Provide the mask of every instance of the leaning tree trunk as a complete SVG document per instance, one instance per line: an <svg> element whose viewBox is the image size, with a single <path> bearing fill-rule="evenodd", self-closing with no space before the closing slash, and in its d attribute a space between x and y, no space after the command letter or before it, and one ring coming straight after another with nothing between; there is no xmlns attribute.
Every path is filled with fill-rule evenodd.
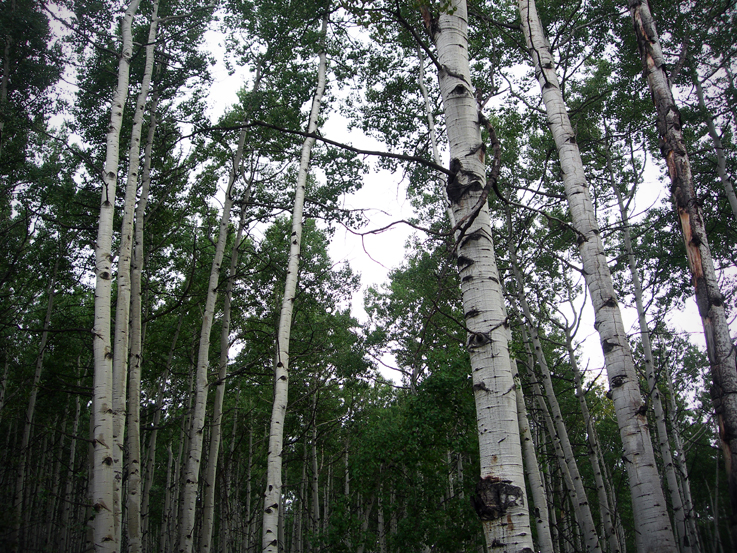
<svg viewBox="0 0 737 553"><path fill-rule="evenodd" d="M125 205L122 224L117 281L118 286L113 367L114 383L114 404L119 395L120 404L113 412L119 416L114 422L116 450L120 457L118 470L123 471L122 445L125 425L125 384L128 365L128 336L132 289L131 258L133 247L133 233L134 211L138 185L138 174L140 163L140 145L144 114L153 73L156 38L158 22L158 0L154 0L146 49L146 57L144 73L134 115L129 154L129 166L126 186ZM140 270L141 259L137 259L138 281L134 296L135 308L131 350L137 353L131 364L127 423L129 431L126 470L128 487L127 502L127 533L129 553L139 553L142 549L141 516L140 394L141 371ZM140 217L136 223L136 234L142 238L143 212L147 198L142 197L139 206L143 208L136 213ZM141 244L136 243L137 254L143 254L137 249ZM116 383L119 383L120 389L116 391ZM149 158L144 161L150 167Z"/></svg>
<svg viewBox="0 0 737 553"><path fill-rule="evenodd" d="M548 122L558 150L565 190L574 227L578 235L578 243L586 280L595 313L595 326L599 334L624 451L624 457L629 479L638 549L655 552L672 552L675 548L675 542L655 460L637 375L602 242L574 131L569 120L549 46L537 14L534 0L519 0L522 27L546 108Z"/></svg>
<svg viewBox="0 0 737 553"><path fill-rule="evenodd" d="M224 254L233 200L234 185L239 175L247 131L243 129L240 134L238 146L234 159L226 191L215 254L212 264L205 307L203 312L194 388L194 410L189 428L189 443L187 460L183 485L182 502L180 510L178 551L188 553L192 551L194 541L195 513L199 483L200 464L202 455L203 432L205 425L205 414L207 402L210 336L213 322L220 270Z"/></svg>
<svg viewBox="0 0 737 553"><path fill-rule="evenodd" d="M122 27L122 47L119 63L117 88L112 103L110 124L107 133L106 156L98 233L95 245L96 275L93 339L94 361L94 373L92 419L94 450L92 472L90 480L90 500L96 514L92 520L93 534L93 546L96 551L116 551L119 545L116 540L114 508L114 468L113 407L112 349L110 339L111 314L110 309L112 274L112 241L114 206L116 194L119 156L119 137L128 89L130 62L132 54L132 20L141 0L131 0L124 17Z"/></svg>
<svg viewBox="0 0 737 553"><path fill-rule="evenodd" d="M230 346L230 333L231 303L234 283L238 264L239 250L243 237L246 209L245 201L241 207L241 214L236 237L231 252L231 259L224 300L222 321L218 380L214 383L216 387L213 408L207 469L205 479L203 483L203 509L202 528L200 533L199 552L211 552L211 541L214 518L215 492L218 459L222 430L222 411L225 392Z"/></svg>
<svg viewBox="0 0 737 553"><path fill-rule="evenodd" d="M641 338L645 363L645 371L648 384L648 395L652 401L653 410L655 417L658 442L670 497L676 534L679 544L679 548L682 553L691 553L695 544L693 536L688 536L683 505L673 462L660 391L657 385L649 328L644 305L643 292L631 239L629 217L621 192L615 180L610 151L610 144L605 142L605 157L611 185L617 199L622 225L624 241L634 292Z"/></svg>
<svg viewBox="0 0 737 553"><path fill-rule="evenodd" d="M668 168L674 205L679 218L695 290L696 301L702 321L713 383L711 394L715 408L728 477L728 486L731 506L730 527L733 542L737 544L737 353L730 335L724 303L725 299L720 290L707 239L705 225L693 185L690 164L683 135L680 114L673 97L655 23L647 3L640 0L628 0L644 71L657 111L657 129L660 139L661 151Z"/></svg>
<svg viewBox="0 0 737 553"><path fill-rule="evenodd" d="M279 519L283 515L282 500L282 455L284 432L284 421L288 399L289 344L293 309L298 277L304 199L311 152L315 139L307 138L303 143L292 217L292 229L290 237L290 248L285 285L278 328L276 348L274 398L270 425L263 523L262 546L264 553L279 553L278 538ZM316 133L323 94L325 87L327 58L324 45L329 15L327 8L322 23L323 42L319 56L318 80L317 88L313 99L307 132L311 134Z"/></svg>
<svg viewBox="0 0 737 553"><path fill-rule="evenodd" d="M518 421L525 463L525 469L527 473L534 505L534 514L536 525L538 543L541 553L554 553L553 543L550 531L549 515L547 498L540 471L534 444L531 433L523 394L518 374L515 369L516 386L515 385L518 414ZM512 361L514 367L516 363Z"/></svg>
<svg viewBox="0 0 737 553"><path fill-rule="evenodd" d="M39 351L36 361L36 366L25 418L21 446L19 454L20 458L17 471L14 505L14 535L13 544L19 551L23 549L21 537L21 523L23 515L24 496L28 495L25 488L26 465L29 458L29 447L35 412L36 400L43 367L43 363L48 339L50 322L54 303L56 278L61 255L61 250L56 259L53 271L47 287L47 308L44 321Z"/></svg>
<svg viewBox="0 0 737 553"><path fill-rule="evenodd" d="M563 455L562 459L565 464L564 473L576 514L577 520L583 531L586 550L601 553L601 548L595 526L578 466L553 386L551 375L547 362L524 290L524 278L519 266L513 236L511 209L507 205L506 214L509 253L511 266L517 285L517 295L530 335L541 373L544 390L552 413L555 427L550 437L560 448Z"/></svg>
<svg viewBox="0 0 737 553"><path fill-rule="evenodd" d="M424 15L437 50L439 83L445 113L451 161L447 190L457 225L462 225L457 236L457 262L460 274L465 322L468 329L467 345L471 361L479 438L481 478L478 483L474 504L483 524L485 538L489 551L530 552L533 547L527 506L515 393L509 393L515 386L509 355L507 319L502 290L494 253L487 199L489 189L486 180L485 148L481 136L481 122L485 120L479 110L471 83L468 56L468 18L466 0L451 0L449 8L435 19L425 10Z"/></svg>
<svg viewBox="0 0 737 553"><path fill-rule="evenodd" d="M696 67L692 67L691 72L692 80L695 86L700 110L706 124L717 160L717 173L725 190L735 221L737 221L737 196L732 182L726 171L726 157L724 151L724 147L718 132L712 115L707 107L700 78Z"/></svg>

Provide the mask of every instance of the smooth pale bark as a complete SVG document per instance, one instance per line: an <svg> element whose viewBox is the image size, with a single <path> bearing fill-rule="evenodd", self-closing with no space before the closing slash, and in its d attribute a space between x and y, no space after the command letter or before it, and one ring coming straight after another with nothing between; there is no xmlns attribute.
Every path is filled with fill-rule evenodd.
<svg viewBox="0 0 737 553"><path fill-rule="evenodd" d="M550 531L547 498L540 473L539 466L531 433L523 394L518 375L515 369L516 387L515 385L520 435L524 457L525 468L532 495L539 550L542 553L553 553L554 549ZM512 361L513 367L516 367L516 363Z"/></svg>
<svg viewBox="0 0 737 553"><path fill-rule="evenodd" d="M735 220L737 220L737 195L735 192L733 184L726 172L726 158L723 145L715 124L713 117L706 104L701 81L696 68L692 68L691 73L692 80L695 86L700 110L705 123L706 123L709 135L712 141L713 148L717 159L717 173L721 181L724 188Z"/></svg>
<svg viewBox="0 0 737 553"><path fill-rule="evenodd" d="M308 138L303 142L292 217L292 228L290 238L290 248L286 278L277 333L276 354L274 366L275 373L274 394L269 435L266 488L264 496L264 505L262 547L263 553L278 553L278 533L279 520L282 516L282 457L284 422L288 400L289 343L291 331L292 316L298 278L304 201L306 184L314 138ZM312 103L307 132L313 134L317 131L322 99L325 88L327 59L324 44L329 14L326 13L322 21L323 44L319 55L318 80L316 91Z"/></svg>
<svg viewBox="0 0 737 553"><path fill-rule="evenodd" d="M231 303L235 276L237 271L239 248L242 242L245 221L246 207L245 202L241 207L241 213L236 237L231 252L231 260L225 293L221 329L220 357L219 364L218 380L214 383L215 389L207 469L203 484L202 528L200 533L199 552L209 552L211 548L211 542L214 519L215 491L219 451L222 432L222 411L225 392L230 346L230 333Z"/></svg>
<svg viewBox="0 0 737 553"><path fill-rule="evenodd" d="M134 234L133 254L131 266L130 350L129 363L130 374L140 380L140 373L143 360L142 353L143 334L142 313L142 287L141 282L144 263L144 233L145 215L150 193L152 156L153 146L158 120L156 114L161 91L155 88L149 108L149 121L147 141L144 150L144 165L142 173L141 193L136 210ZM162 383L157 393L156 406L149 443L148 458L145 467L140 511L142 532L142 541L151 538L148 534L149 512L149 498L153 477L157 432L161 414L162 398L173 356L173 350L178 338L182 319L180 315L172 346L170 350ZM156 68L157 76L163 70L160 63Z"/></svg>
<svg viewBox="0 0 737 553"><path fill-rule="evenodd" d="M671 183L671 191L675 208L679 218L695 290L696 302L702 321L713 383L711 390L728 477L728 485L731 509L729 523L733 542L737 544L737 354L730 333L724 304L708 243L705 224L693 185L690 164L682 130L680 115L673 97L655 23L647 3L640 0L628 0L644 71L657 112L657 131L660 138L661 153L666 162Z"/></svg>
<svg viewBox="0 0 737 553"><path fill-rule="evenodd" d="M620 213L625 249L627 256L634 292L644 358L645 362L645 371L648 384L648 394L652 404L655 417L658 443L670 497L674 523L680 551L684 553L692 553L694 543L693 536L688 537L683 506L673 462L663 406L655 372L653 355L649 328L644 305L643 292L636 260L632 244L628 212L621 192L615 180L615 175L611 159L609 144L607 144L605 150L606 161L610 179L610 184L616 196Z"/></svg>
<svg viewBox="0 0 737 553"><path fill-rule="evenodd" d="M663 367L664 373L669 395L669 403L668 416L671 427L671 434L673 437L675 456L675 463L678 470L679 479L683 500L683 504L689 535L694 539L692 546L699 551L703 551L702 542L697 527L690 485L690 480L688 472L685 452L676 415L678 411L675 397L675 392L669 368L667 364Z"/></svg>
<svg viewBox="0 0 737 553"><path fill-rule="evenodd" d="M34 376L25 417L20 453L20 459L17 472L14 502L14 537L13 542L14 546L22 550L20 527L23 515L24 496L26 496L25 484L26 468L29 457L29 447L34 418L37 395L43 368L43 362L48 340L49 330L55 295L55 285L61 253L56 258L53 271L47 287L47 306L39 348L39 352L37 356Z"/></svg>
<svg viewBox="0 0 737 553"><path fill-rule="evenodd" d="M519 5L522 27L546 108L548 124L554 138L559 157L565 190L573 224L578 236L578 244L586 281L595 313L595 327L599 334L624 451L624 457L629 479L638 547L643 551L672 552L676 545L656 464L633 358L628 341L602 242L574 131L569 120L549 46L536 12L534 0L520 0Z"/></svg>
<svg viewBox="0 0 737 553"><path fill-rule="evenodd" d="M209 280L207 297L202 319L194 391L194 407L189 435L189 445L183 489L180 522L178 551L188 553L192 551L194 545L193 540L196 502L199 485L199 477L208 389L207 375L209 366L209 353L210 337L214 315L220 271L224 253L233 201L233 188L240 174L246 136L246 128L240 132L238 147L233 162L226 191L215 254L212 264Z"/></svg>
<svg viewBox="0 0 737 553"><path fill-rule="evenodd" d="M173 513L171 506L172 502L172 465L173 457L171 444L167 445L167 462L166 483L164 503L161 526L160 531L159 550L163 552L169 550L170 536L174 533L171 529Z"/></svg>
<svg viewBox="0 0 737 553"><path fill-rule="evenodd" d="M91 503L96 514L92 521L94 550L101 552L111 552L119 550L115 532L114 499L114 473L113 402L112 348L110 340L112 264L113 256L111 251L119 156L119 139L124 107L127 100L130 62L132 54L132 20L141 0L131 0L125 13L122 25L122 48L119 62L117 88L112 101L111 116L106 143L106 158L104 171L98 234L95 244L96 276L93 337L94 373L92 418L94 451L90 495Z"/></svg>
<svg viewBox="0 0 737 553"><path fill-rule="evenodd" d="M588 448L588 455L592 466L602 522L609 547L609 553L618 553L622 551L619 538L614 524L612 514L616 512L610 501L600 463L599 458L601 451L593 419L588 408L582 384L582 378L576 358L571 331L571 327L560 325L563 329L566 337L566 345L570 364L573 374L575 387L586 429ZM573 328L577 325L574 321Z"/></svg>
<svg viewBox="0 0 737 553"><path fill-rule="evenodd" d="M123 471L123 441L126 418L125 406L126 382L129 357L129 323L131 306L132 284L131 258L133 247L133 228L140 162L140 146L144 114L152 78L158 21L158 0L154 0L146 49L146 57L144 73L133 119L129 152L129 162L119 255L117 279L118 292L117 299L113 366L114 428L117 471ZM127 500L127 533L129 553L139 553L142 549L141 516L141 461L140 432L141 372L140 271L134 295L135 324L131 339L135 343L131 349L131 368L128 385L129 392L127 420L129 435L127 442L129 456L125 466L128 487ZM142 238L143 210L135 210L138 217L136 233ZM142 262L142 251L140 251L141 258L137 259L139 272ZM145 210L146 197L138 204ZM145 162L150 165L149 156Z"/></svg>
<svg viewBox="0 0 737 553"><path fill-rule="evenodd" d="M533 551L529 517L525 496L524 473L517 415L515 385L509 357L507 319L500 279L496 265L486 193L485 149L481 136L481 118L471 83L468 56L468 21L466 1L451 0L448 12L444 10L430 26L436 48L439 65L438 78L445 114L451 162L451 173L447 189L456 221L467 221L468 227L457 242L457 261L461 282L465 323L469 331L467 345L471 362L480 447L480 477L474 502L482 520L487 547L493 552L512 552ZM495 501L495 496L505 500Z"/></svg>
<svg viewBox="0 0 737 553"><path fill-rule="evenodd" d="M576 512L576 517L583 532L586 551L601 553L601 548L585 490L578 466L553 386L551 374L547 362L524 290L525 286L523 274L519 267L515 245L511 235L513 231L511 209L507 207L506 212L509 254L511 267L517 283L517 292L518 300L527 324L540 371L544 389L552 415L555 428L551 436L562 451L565 468L566 483Z"/></svg>

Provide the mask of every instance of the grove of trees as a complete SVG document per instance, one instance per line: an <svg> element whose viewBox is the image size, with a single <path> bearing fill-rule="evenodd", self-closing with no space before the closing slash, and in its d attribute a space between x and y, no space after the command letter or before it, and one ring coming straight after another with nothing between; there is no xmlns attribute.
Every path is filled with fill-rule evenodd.
<svg viewBox="0 0 737 553"><path fill-rule="evenodd" d="M737 240L737 86L737 6L734 1L389 0L3 0L0 17L0 551L289 553L348 552L720 553L737 550ZM380 170L405 191L414 216L391 224L411 229L402 264L390 270L386 283L363 288L364 316L355 315L361 276L329 246L339 229L364 237L382 232L368 209L347 207L358 189L382 195ZM222 92L214 74L222 69L244 76L235 102L220 113L212 105ZM683 316L700 319L700 331L684 332Z"/></svg>

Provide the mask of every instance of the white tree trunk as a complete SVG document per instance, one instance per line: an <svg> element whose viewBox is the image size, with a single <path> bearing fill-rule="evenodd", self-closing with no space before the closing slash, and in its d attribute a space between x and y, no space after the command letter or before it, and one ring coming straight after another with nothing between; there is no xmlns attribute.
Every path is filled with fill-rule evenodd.
<svg viewBox="0 0 737 553"><path fill-rule="evenodd" d="M294 300L296 292L299 268L304 198L310 159L314 138L307 138L303 143L292 218L292 229L290 239L290 248L286 279L279 321L276 348L274 396L269 436L266 489L264 496L264 507L262 545L263 553L278 553L278 531L279 519L282 515L282 468L283 428L288 399L289 344ZM324 44L319 55L318 80L317 88L313 99L307 132L316 133L323 94L325 88L327 59ZM321 31L324 38L327 32L328 12L323 18Z"/></svg>
<svg viewBox="0 0 737 553"><path fill-rule="evenodd" d="M96 514L92 520L93 534L93 546L97 552L116 552L119 545L116 541L114 507L114 485L113 390L112 359L113 355L110 339L111 314L110 309L113 255L111 251L119 156L119 140L124 108L128 92L129 71L132 52L132 20L141 0L131 0L123 18L121 55L119 63L117 88L112 102L111 119L107 135L106 154L98 234L95 245L96 273L94 325L93 329L94 373L92 419L94 451L92 472L93 476L90 480L90 500Z"/></svg>
<svg viewBox="0 0 737 553"><path fill-rule="evenodd" d="M689 159L682 131L682 121L673 97L655 23L647 3L640 0L628 0L644 71L658 115L657 130L660 138L661 152L668 168L674 205L681 224L682 234L692 275L697 305L702 321L713 383L710 392L714 403L728 478L728 486L731 508L729 523L732 541L737 544L737 355L727 321L724 302L711 255L703 216L694 190Z"/></svg>
<svg viewBox="0 0 737 553"><path fill-rule="evenodd" d="M222 432L222 411L225 392L230 346L230 331L231 303L234 281L237 270L239 249L243 236L246 208L245 202L241 208L241 214L237 234L231 252L231 261L225 293L222 322L218 379L215 383L215 392L208 458L208 464L205 479L203 483L203 508L202 525L198 552L209 552L211 548L212 531L214 519L215 491L219 451Z"/></svg>
<svg viewBox="0 0 737 553"><path fill-rule="evenodd" d="M138 174L140 163L140 146L144 114L153 73L155 48L158 22L158 0L154 0L146 49L146 57L144 73L134 115L129 153L129 164L122 226L117 280L118 288L113 365L114 387L114 433L118 457L116 471L123 471L123 438L126 419L125 406L125 386L128 364L128 337L132 287L131 260L133 236L134 211L138 185ZM135 343L131 349L132 359L129 386L128 414L127 421L129 432L126 470L128 487L127 502L127 532L129 553L139 553L142 549L141 518L140 393L141 369L140 272L142 260L142 250L135 252L141 256L137 261L138 281L134 296L135 306L135 324L132 339ZM142 198L138 209L137 234L142 239L143 214L146 200ZM151 168L148 156L144 162Z"/></svg>
<svg viewBox="0 0 737 553"><path fill-rule="evenodd" d="M430 27L437 51L439 66L438 77L445 114L450 152L450 175L447 189L456 221L467 221L464 235L457 239L457 260L461 282L465 322L469 331L467 344L471 361L479 438L481 478L478 483L474 503L482 521L489 551L519 552L533 550L529 517L525 496L524 474L517 416L515 385L509 358L507 318L494 252L486 193L485 149L481 137L481 118L471 83L468 56L468 38L467 6L465 0L451 0L449 11L444 11Z"/></svg>
<svg viewBox="0 0 737 553"><path fill-rule="evenodd" d="M658 473L633 358L629 346L606 258L574 131L569 120L555 68L555 64L537 14L534 0L520 0L519 5L523 31L547 111L547 120L557 146L566 194L573 224L578 234L579 249L595 314L595 325L599 333L624 451L625 464L628 472L638 545L642 550L656 552L674 551L675 542Z"/></svg>
<svg viewBox="0 0 737 553"><path fill-rule="evenodd" d="M517 382L515 387L518 413L518 421L526 471L532 495L534 507L534 516L536 524L538 544L540 553L554 553L553 543L550 531L547 498L541 477L536 453L530 430L524 398L516 370L516 363L512 360L513 368Z"/></svg>
<svg viewBox="0 0 737 553"><path fill-rule="evenodd" d="M724 147L718 132L713 118L706 104L702 86L697 69L693 68L691 72L693 81L696 89L699 107L707 127L713 146L717 161L717 172L724 188L735 220L737 221L737 196L732 182L727 174L726 167L726 157L724 151Z"/></svg>
<svg viewBox="0 0 737 553"><path fill-rule="evenodd" d="M645 371L648 384L648 393L652 403L655 416L658 442L670 497L675 529L680 551L684 553L692 553L692 541L687 535L684 511L673 462L661 397L656 378L649 328L644 307L643 292L631 239L628 213L620 190L615 180L611 158L609 144L605 144L605 150L607 169L609 173L611 186L616 196L621 217L625 248L633 286L640 329L641 340L645 362Z"/></svg>
<svg viewBox="0 0 737 553"><path fill-rule="evenodd" d="M183 488L179 533L178 551L188 553L192 552L194 535L196 501L199 485L199 477L206 409L207 402L210 334L213 322L220 270L224 254L233 200L233 188L239 174L246 136L245 128L240 134L238 146L227 186L219 230L218 240L210 274L207 297L202 319L194 391L194 408L189 435L189 445Z"/></svg>
<svg viewBox="0 0 737 553"><path fill-rule="evenodd" d="M517 284L517 291L518 299L530 333L535 354L537 359L546 396L552 412L554 427L551 437L556 445L560 448L565 465L564 474L578 522L584 534L586 551L601 553L601 549L595 526L578 466L552 383L551 375L525 294L525 285L523 276L519 267L512 232L511 210L507 206L507 227L510 262Z"/></svg>

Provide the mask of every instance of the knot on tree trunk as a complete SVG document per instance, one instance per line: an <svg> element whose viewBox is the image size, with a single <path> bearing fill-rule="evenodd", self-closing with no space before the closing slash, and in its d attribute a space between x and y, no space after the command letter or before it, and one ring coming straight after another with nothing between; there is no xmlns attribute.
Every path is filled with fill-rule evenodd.
<svg viewBox="0 0 737 553"><path fill-rule="evenodd" d="M471 497L472 504L480 520L485 521L492 521L501 518L510 507L519 506L524 505L523 490L519 487L491 476L484 478L480 479L476 487L476 494Z"/></svg>

